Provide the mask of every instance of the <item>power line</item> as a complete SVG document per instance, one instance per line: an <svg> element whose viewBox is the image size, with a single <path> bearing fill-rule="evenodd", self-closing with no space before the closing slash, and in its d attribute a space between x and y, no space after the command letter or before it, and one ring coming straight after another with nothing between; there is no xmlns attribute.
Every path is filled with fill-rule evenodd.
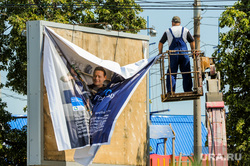
<svg viewBox="0 0 250 166"><path fill-rule="evenodd" d="M205 18L217 18L218 20L219 17L207 16L206 17L202 17L202 19Z"/></svg>
<svg viewBox="0 0 250 166"><path fill-rule="evenodd" d="M156 48L150 52L149 51L149 55L151 55L157 52L158 52L158 48ZM164 48L168 45L164 45L163 48Z"/></svg>
<svg viewBox="0 0 250 166"><path fill-rule="evenodd" d="M137 3L187 3L188 2L192 3L195 1L151 1L139 0L134 1ZM238 0L204 0L201 2L227 2L228 1L235 2Z"/></svg>
<svg viewBox="0 0 250 166"><path fill-rule="evenodd" d="M162 96L158 96L156 97L150 99L153 100L154 100L161 97Z"/></svg>
<svg viewBox="0 0 250 166"><path fill-rule="evenodd" d="M183 27L186 27L192 22L194 21L190 21Z"/></svg>
<svg viewBox="0 0 250 166"><path fill-rule="evenodd" d="M215 26L218 27L218 25L212 24L207 24L201 23L201 25L211 26Z"/></svg>
<svg viewBox="0 0 250 166"><path fill-rule="evenodd" d="M54 8L63 9L64 7L68 7L79 8L77 9L84 8L82 9L88 8L90 9L94 7L97 9L116 9L114 10L124 9L137 10L135 9L154 10L194 10L193 5L194 4L184 4L186 5L176 3L173 5L174 4L164 5L151 5L153 4L147 5L141 5L137 7L133 5L125 3L113 4L115 5L100 4L92 2L88 3L74 3L68 4L70 3L62 4L64 3L60 4L4 4L0 5L0 8L18 8L22 7L23 8L35 8L40 7L44 9L45 8ZM201 8L204 8L205 6L206 10L225 10L227 6L228 7L232 7L232 5L200 5L202 6L198 9L205 10Z"/></svg>
<svg viewBox="0 0 250 166"><path fill-rule="evenodd" d="M150 86L150 88L155 87L159 85L161 85L161 83L157 83L157 84Z"/></svg>
<svg viewBox="0 0 250 166"><path fill-rule="evenodd" d="M158 74L160 71L158 70L154 72L149 73L151 74L150 75Z"/></svg>
<svg viewBox="0 0 250 166"><path fill-rule="evenodd" d="M11 95L7 94L3 92L0 93L4 95L7 97L8 97L16 99L23 101L27 101L27 99L22 98Z"/></svg>
<svg viewBox="0 0 250 166"><path fill-rule="evenodd" d="M100 5L111 6L113 5L108 5L105 3L92 2L74 3L75 2L69 3L53 3L53 2L49 4L44 3L40 3L36 4L37 3L23 4L2 4L2 6L14 6L12 5L19 6L28 6L26 5L33 6L46 6L57 7L59 6L64 7L66 6L73 7L77 5L79 6L88 5ZM193 2L195 1L136 1L133 3L137 4L171 4L183 4L181 3L188 4L186 3L191 4L195 3ZM238 2L235 0L204 0L202 1L203 3L208 2L208 3L213 2L213 3L216 2ZM114 3L114 5L121 5L133 6L133 4L131 5L131 2L117 2L119 3Z"/></svg>

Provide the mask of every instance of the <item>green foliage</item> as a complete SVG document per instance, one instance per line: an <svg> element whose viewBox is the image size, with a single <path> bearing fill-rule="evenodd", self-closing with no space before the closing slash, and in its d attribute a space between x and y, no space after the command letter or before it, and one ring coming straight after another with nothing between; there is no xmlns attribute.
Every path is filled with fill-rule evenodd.
<svg viewBox="0 0 250 166"><path fill-rule="evenodd" d="M129 30L129 32L134 32L135 33L139 31L139 29L145 28L146 22L142 17L136 15L143 11L142 10L139 5L134 2L134 0L96 0L94 1L98 3L98 5L104 4L101 8L97 8L94 13L99 16L98 17L98 22L107 22L112 25L114 30L119 30L134 29L131 31ZM133 10L129 9L133 8Z"/></svg>
<svg viewBox="0 0 250 166"><path fill-rule="evenodd" d="M189 160L192 164L190 165L195 166L202 166L202 160L198 161L197 160L194 156L190 157L192 156L188 156Z"/></svg>
<svg viewBox="0 0 250 166"><path fill-rule="evenodd" d="M27 145L26 136L27 138L26 132L27 134L26 125L22 130L12 129L11 128L9 122L14 119L11 115L10 113L5 110L6 104L5 102L4 104L0 98L0 120L1 118L0 126L1 130L0 131L0 161L1 165L26 165L26 143Z"/></svg>
<svg viewBox="0 0 250 166"><path fill-rule="evenodd" d="M152 146L150 146L150 152L154 151L153 150Z"/></svg>
<svg viewBox="0 0 250 166"><path fill-rule="evenodd" d="M217 68L221 73L222 77L222 84L224 95L224 101L228 106L229 112L227 118L227 123L228 153L235 153L242 154L242 159L238 162L234 161L230 161L230 164L235 165L248 165L250 162L250 116L250 49L250 27L249 23L250 17L250 1L244 0L235 3L234 7L228 9L224 11L220 19L220 27L227 27L232 28L226 33L220 34L220 40L221 44L218 46L219 52L216 51L213 56L217 58L216 64Z"/></svg>
<svg viewBox="0 0 250 166"><path fill-rule="evenodd" d="M136 16L142 11L139 5L138 5L132 0L56 0L52 1L46 0L5 0L0 1L0 54L1 52L0 61L0 70L8 70L7 78L8 80L5 86L12 88L13 91L22 94L26 94L27 84L27 62L26 37L21 35L22 31L26 29L26 22L34 20L43 20L61 23L74 24L94 23L105 22L111 24L114 30L135 29L140 29L145 28L146 22L142 17ZM94 27L100 28L102 25L94 25ZM140 30L134 30L130 32L136 33Z"/></svg>

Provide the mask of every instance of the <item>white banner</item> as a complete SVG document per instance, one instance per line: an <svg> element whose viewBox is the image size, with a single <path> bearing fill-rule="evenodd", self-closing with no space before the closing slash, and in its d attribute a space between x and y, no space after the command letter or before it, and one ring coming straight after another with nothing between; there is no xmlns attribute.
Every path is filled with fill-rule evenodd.
<svg viewBox="0 0 250 166"><path fill-rule="evenodd" d="M93 159L100 146L104 144L109 144L113 133L116 121L135 90L149 69L160 56L153 57L149 59L144 59L135 63L121 67L118 63L111 61L101 59L93 55L63 38L50 29L45 27L44 36L44 61L43 65L44 79L47 92L49 105L53 126L55 133L58 150L76 149L74 160L84 165L88 165ZM102 66L106 71L108 79L106 89L98 93L94 96L90 96L88 85L92 83L93 69L98 66Z"/></svg>

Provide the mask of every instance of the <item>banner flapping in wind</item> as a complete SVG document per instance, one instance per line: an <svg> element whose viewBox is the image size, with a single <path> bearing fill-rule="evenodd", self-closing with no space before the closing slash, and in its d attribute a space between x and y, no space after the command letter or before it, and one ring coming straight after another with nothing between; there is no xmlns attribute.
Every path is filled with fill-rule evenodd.
<svg viewBox="0 0 250 166"><path fill-rule="evenodd" d="M121 67L118 63L111 61L101 59L93 55L63 38L49 28L45 27L44 34L44 55L43 68L44 80L47 92L51 117L56 139L58 150L76 149L74 160L84 165L88 165L93 159L100 146L104 144L109 144L113 133L116 121L132 95L136 88L142 80L150 68L160 56L153 57L149 59L144 59L135 63ZM106 82L106 89L92 97L87 86L92 83L92 77L94 69L98 66L102 66L105 70L109 81Z"/></svg>

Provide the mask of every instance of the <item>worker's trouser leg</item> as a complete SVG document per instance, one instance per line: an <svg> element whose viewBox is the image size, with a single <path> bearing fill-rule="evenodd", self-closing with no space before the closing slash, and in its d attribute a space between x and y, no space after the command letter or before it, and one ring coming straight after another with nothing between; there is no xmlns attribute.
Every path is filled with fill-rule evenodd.
<svg viewBox="0 0 250 166"><path fill-rule="evenodd" d="M170 67L171 73L176 73L177 73L178 67L178 62L179 56L177 55L174 55L170 56ZM176 74L175 75L171 75L172 81L172 91L175 92L176 84ZM168 74L167 76L167 92L171 92L170 76ZM168 73L169 73L169 68L167 72Z"/></svg>
<svg viewBox="0 0 250 166"><path fill-rule="evenodd" d="M180 71L183 72L188 72L192 71L190 69L190 57L189 59L188 55L181 55L179 61L180 59L179 63L180 61ZM187 73L189 74L182 74L183 80L183 86L184 92L187 92L192 91L192 82L191 73Z"/></svg>

